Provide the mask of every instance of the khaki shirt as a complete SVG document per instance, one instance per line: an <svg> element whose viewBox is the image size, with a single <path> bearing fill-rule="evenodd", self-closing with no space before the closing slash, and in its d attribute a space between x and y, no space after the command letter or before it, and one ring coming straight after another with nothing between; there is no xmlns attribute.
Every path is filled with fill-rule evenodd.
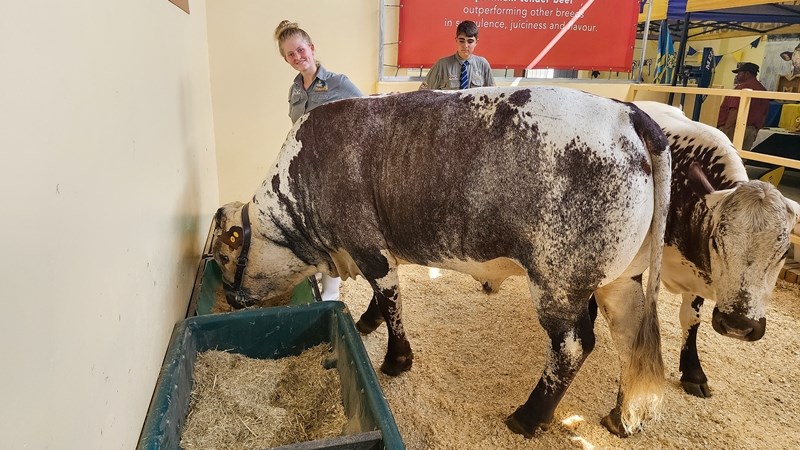
<svg viewBox="0 0 800 450"><path fill-rule="evenodd" d="M288 97L289 107L289 116L294 123L304 114L323 104L337 100L363 96L361 92L345 75L328 72L323 66L319 65L316 77L308 89L304 89L302 74L298 74L290 88Z"/></svg>
<svg viewBox="0 0 800 450"><path fill-rule="evenodd" d="M460 88L460 73L463 60L456 54L442 58L436 62L427 75L419 89L433 89L456 90ZM495 86L495 84L489 63L485 58L473 54L469 59L469 84L470 88L474 87L489 86Z"/></svg>

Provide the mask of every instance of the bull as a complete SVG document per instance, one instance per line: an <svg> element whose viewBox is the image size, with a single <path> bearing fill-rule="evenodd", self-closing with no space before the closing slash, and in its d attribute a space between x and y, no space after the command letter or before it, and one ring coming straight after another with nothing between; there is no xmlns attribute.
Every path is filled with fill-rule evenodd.
<svg viewBox="0 0 800 450"><path fill-rule="evenodd" d="M680 355L681 384L686 393L700 397L711 397L711 390L699 359L696 341L702 307L706 299L716 302L712 317L712 328L720 334L745 341L757 341L765 334L767 305L790 246L790 233L800 219L800 206L769 183L749 179L742 161L729 139L720 131L707 125L689 120L679 109L657 102L634 102L661 126L669 142L673 167L670 206L665 241L662 281L668 290L682 296L680 318L683 334Z"/></svg>
<svg viewBox="0 0 800 450"><path fill-rule="evenodd" d="M526 275L540 324L549 336L546 367L527 401L505 419L510 430L528 437L549 426L558 403L596 343L592 324L598 310L588 307L594 292L611 331L619 355L620 375L616 406L601 421L612 432L625 436L637 431L645 420L656 413L663 394L664 374L656 306L664 231L669 200L670 154L661 128L635 106L569 89L539 86L535 88L483 88L452 92L425 91L336 101L314 109L296 122L282 147L277 162L249 202L224 204L216 213L214 257L222 271L229 303L244 307L287 291L308 275L321 271L345 279L361 275L373 289L373 299L356 324L361 333L369 333L385 322L388 329L388 344L381 371L393 377L412 368L413 353L404 328L397 266L407 263L457 270L497 284L510 275ZM651 273L645 295L640 274L650 265Z"/></svg>

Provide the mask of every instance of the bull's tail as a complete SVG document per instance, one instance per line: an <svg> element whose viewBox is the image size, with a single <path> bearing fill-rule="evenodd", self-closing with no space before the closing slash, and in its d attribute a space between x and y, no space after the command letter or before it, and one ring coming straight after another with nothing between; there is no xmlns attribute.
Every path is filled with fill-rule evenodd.
<svg viewBox="0 0 800 450"><path fill-rule="evenodd" d="M654 206L649 235L650 256L648 280L643 307L643 316L633 345L627 370L623 370L621 388L621 421L626 433L631 433L637 430L644 419L658 416L663 396L665 382L657 307L665 232L669 205L671 174L671 155L668 142L660 128L649 116L635 107L632 115L633 125L648 150L650 155L654 188Z"/></svg>

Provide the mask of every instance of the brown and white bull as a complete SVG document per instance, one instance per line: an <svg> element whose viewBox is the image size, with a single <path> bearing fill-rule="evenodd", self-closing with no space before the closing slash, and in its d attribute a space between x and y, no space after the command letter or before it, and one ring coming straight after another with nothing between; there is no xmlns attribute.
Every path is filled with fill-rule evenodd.
<svg viewBox="0 0 800 450"><path fill-rule="evenodd" d="M661 126L670 144L673 167L670 208L665 241L662 281L669 291L683 295L680 316L683 333L683 343L680 355L681 384L687 393L700 397L709 397L711 392L698 356L696 340L704 298L715 302L712 320L713 329L723 335L747 341L756 341L765 334L767 305L790 246L789 235L800 218L800 206L794 201L786 198L771 184L749 179L742 161L729 139L720 131L707 125L689 120L679 109L656 102L634 102Z"/></svg>
<svg viewBox="0 0 800 450"><path fill-rule="evenodd" d="M661 128L637 107L570 89L543 87L535 88L484 88L458 92L425 91L338 101L319 107L301 118L291 130L274 167L248 204L234 203L221 207L216 215L215 259L222 270L229 302L247 306L286 291L311 274L322 271L344 279L361 275L371 284L375 295L356 326L366 334L385 322L389 331L387 352L380 370L394 376L412 367L413 355L403 324L398 265L408 263L454 269L481 279L501 280L511 275L526 275L540 323L550 338L546 368L527 401L505 420L510 430L528 437L551 422L556 407L596 342L592 325L596 311L587 307L594 291L608 321L620 359L621 373L616 406L602 422L612 431L624 436L637 430L644 419L656 412L663 392L663 368L655 303L669 192L670 157ZM646 294L642 293L641 274L649 264L653 268ZM521 343L522 350L534 343Z"/></svg>

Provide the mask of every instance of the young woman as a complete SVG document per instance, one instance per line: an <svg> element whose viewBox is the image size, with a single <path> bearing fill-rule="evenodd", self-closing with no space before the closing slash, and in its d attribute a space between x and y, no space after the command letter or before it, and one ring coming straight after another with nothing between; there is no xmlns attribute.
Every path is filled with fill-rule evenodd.
<svg viewBox="0 0 800 450"><path fill-rule="evenodd" d="M315 58L315 47L309 35L295 23L284 20L278 26L275 31L275 38L278 43L279 51L284 60L295 69L298 73L291 86L289 93L289 115L292 122L296 122L303 114L323 104L336 100L362 96L361 92L345 75L328 72Z"/></svg>
<svg viewBox="0 0 800 450"><path fill-rule="evenodd" d="M362 96L361 92L345 75L328 72L315 58L315 47L309 35L295 23L284 20L277 27L275 31L275 37L281 55L287 63L298 72L289 90L289 116L294 124L302 115L323 104L337 100ZM338 300L339 294L340 278L321 274L321 294L322 300Z"/></svg>

